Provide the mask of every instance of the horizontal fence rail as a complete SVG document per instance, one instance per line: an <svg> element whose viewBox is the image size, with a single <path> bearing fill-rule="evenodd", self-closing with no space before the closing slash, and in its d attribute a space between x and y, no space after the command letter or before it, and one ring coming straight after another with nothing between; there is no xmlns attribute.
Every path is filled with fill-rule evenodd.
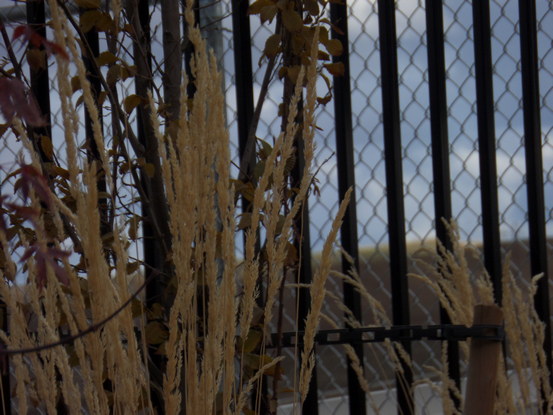
<svg viewBox="0 0 553 415"><path fill-rule="evenodd" d="M419 326L396 326L388 328L383 327L350 329L320 330L315 337L317 344L322 345L333 345L353 343L365 343L382 342L389 340L394 342L428 340L443 341L459 341L474 338L499 341L505 340L504 330L502 325L477 325L470 327L459 325L436 325L427 327ZM303 331L282 333L281 345L285 347L293 347L303 345ZM273 334L273 342L277 342L277 336Z"/></svg>

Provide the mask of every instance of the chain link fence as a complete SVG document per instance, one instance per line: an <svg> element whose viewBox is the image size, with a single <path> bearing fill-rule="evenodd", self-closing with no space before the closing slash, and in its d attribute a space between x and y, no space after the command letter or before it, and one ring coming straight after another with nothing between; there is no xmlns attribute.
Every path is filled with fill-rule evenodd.
<svg viewBox="0 0 553 415"><path fill-rule="evenodd" d="M380 300L390 315L391 301L388 244L380 63L377 6L374 0L353 0L348 2L351 78L358 229L360 249L360 275L370 293ZM504 254L511 249L513 271L523 280L530 277L527 205L523 135L522 91L520 69L520 47L517 0L491 0L491 10L493 77L500 228ZM410 272L422 272L415 260L421 249L434 247L435 241L427 57L424 4L422 0L398 0L396 13L405 207ZM447 77L448 120L453 213L463 239L480 247L482 240L482 214L479 185L475 74L471 3L446 0L444 4L444 22ZM338 190L333 106L320 107L315 162L320 195L311 195L309 203L311 241L315 259L320 251L338 207ZM543 156L548 249L553 259L553 10L549 1L537 2L539 63ZM236 100L231 12L229 0L213 2L206 0L201 12L204 32L217 52L224 74L229 132L232 138L233 154L238 159ZM317 379L321 414L341 414L347 412L346 358L343 349L333 346L318 347ZM368 400L372 413L395 413L394 368L381 344L364 346L366 378L375 392ZM410 309L412 324L435 324L439 322L438 302L428 289L414 280L410 280ZM269 141L281 131L277 108L282 99L282 86L277 80L271 84L262 114L257 136ZM252 59L255 83L254 92L256 101L264 73L264 64L258 65L265 40L275 28L270 25L261 25L257 18L252 18ZM413 344L415 380L429 377L428 366L441 367L440 346L425 341ZM0 0L0 14L9 34L12 27L25 21L24 5ZM417 413L424 414L440 413L438 394L422 386L415 392ZM5 171L12 167L21 146L12 134L4 133L0 145L0 164ZM153 55L162 54L159 6L155 1L152 10ZM61 132L60 107L56 104L55 67L51 67L53 131ZM284 311L285 326L293 327L296 320L295 309L286 307ZM338 296L342 292L341 281L332 278L327 289ZM329 304L323 312L340 322L341 311ZM288 413L288 394L280 393L283 413ZM293 379L285 377L280 385L284 391L292 386ZM550 293L553 299L553 273L549 262ZM294 362L297 358L292 351L286 351L288 360ZM6 48L2 43L0 57L6 61ZM372 322L367 312L365 324ZM133 92L129 90L120 92L122 96ZM57 153L64 154L59 143ZM294 298L294 290L290 288L290 297Z"/></svg>

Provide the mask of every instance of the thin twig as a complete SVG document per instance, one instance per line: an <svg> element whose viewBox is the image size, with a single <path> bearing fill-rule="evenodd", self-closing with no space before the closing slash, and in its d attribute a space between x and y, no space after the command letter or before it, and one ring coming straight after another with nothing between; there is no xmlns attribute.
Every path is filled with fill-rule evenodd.
<svg viewBox="0 0 553 415"><path fill-rule="evenodd" d="M113 95L112 92L95 59L91 58L90 61L96 75L99 79L106 92L112 106L115 109L120 121L126 119L122 108ZM62 0L57 0L58 4L65 13L68 20L76 31L86 50L86 54L91 57L94 56L84 34L79 26ZM133 148L137 155L143 155L145 151L144 146L139 141L131 129L126 129L126 135L133 147Z"/></svg>
<svg viewBox="0 0 553 415"><path fill-rule="evenodd" d="M240 163L241 169L239 177L240 181L245 181L255 149L256 137L256 133L260 118L263 105L267 95L269 86L274 74L274 70L276 63L276 55L270 58L269 58L260 91L258 99L252 118L248 134L248 138L246 144ZM279 33L281 29L280 19L277 18L275 33Z"/></svg>
<svg viewBox="0 0 553 415"><path fill-rule="evenodd" d="M23 75L21 70L21 66L17 59L13 50L12 44L7 33L4 25L0 21L0 31L8 53L8 55L14 67L14 70L18 79L23 80Z"/></svg>

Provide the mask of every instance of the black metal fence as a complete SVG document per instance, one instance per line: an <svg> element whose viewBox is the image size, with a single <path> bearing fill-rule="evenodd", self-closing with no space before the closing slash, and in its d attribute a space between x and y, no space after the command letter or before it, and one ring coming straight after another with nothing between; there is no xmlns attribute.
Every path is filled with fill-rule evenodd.
<svg viewBox="0 0 553 415"><path fill-rule="evenodd" d="M302 270L309 270L327 223L348 188L356 190L341 230L341 245L354 259L356 268L365 272L368 286L390 304L391 318L395 327L429 323L436 316L438 302L423 305L409 286L407 275L413 268L409 252L409 244L449 239L441 218L457 220L464 238L481 243L485 267L493 282L497 301L501 301L501 273L505 240L520 241L527 251L529 262L513 264L521 275L546 274L540 281L535 299L536 309L546 328L545 348L551 370L552 345L550 291L551 241L553 198L553 12L548 1L520 0L459 2L435 0L415 1L357 0L330 3L329 16L333 26L332 36L343 43L345 52L334 60L344 64L344 75L333 78L334 101L322 111L317 159L321 167L321 197L310 199L311 220L303 226L309 238L304 241ZM227 90L229 130L237 136L235 152L238 161L244 152L255 107L255 98L261 72L255 68L267 30L247 15L248 2L238 0L205 5L204 10L216 6L222 20L208 16L214 23L206 29L217 41ZM336 349L323 349L329 342L325 332L318 337L320 361L303 413L330 412L323 404L328 389L348 403L350 414L366 414L366 397L358 383L356 375ZM12 5L1 8L5 24L22 20L43 31L46 18L43 2L28 1L26 7ZM31 86L45 114L51 114L55 126L55 109L50 110L49 101L52 75L45 69L41 74L31 74ZM388 338L399 340L409 353L414 340L433 337L418 327L403 330L397 327L371 336L372 342ZM461 376L457 341L476 333L451 333L443 338L434 333L436 340L448 341L449 373L458 384ZM158 3L140 1L143 30L153 43L161 41L152 20ZM413 413L414 395L398 381L395 389L398 413ZM280 102L276 88L268 92L268 108L261 118L261 127L269 134L281 127L273 124L271 105ZM363 320L362 302L351 286L343 286L344 301L358 319ZM364 351L361 332L350 330L338 333L338 342L352 343L362 362ZM335 383L326 371L337 372L336 359L347 372L347 383ZM382 258L389 268L384 275L375 275L370 258ZM405 366L405 382L413 383L413 373ZM445 311L437 312L442 324L449 323ZM1 151L5 156L14 148L5 144ZM426 359L436 359L433 350L427 349ZM97 37L88 41L99 48ZM9 379L3 376L6 391ZM343 261L344 272L349 265Z"/></svg>

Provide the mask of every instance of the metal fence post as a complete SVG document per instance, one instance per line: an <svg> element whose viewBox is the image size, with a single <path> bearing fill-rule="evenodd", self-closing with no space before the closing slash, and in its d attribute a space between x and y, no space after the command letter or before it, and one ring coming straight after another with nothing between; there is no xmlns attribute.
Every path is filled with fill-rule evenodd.
<svg viewBox="0 0 553 415"><path fill-rule="evenodd" d="M451 221L452 215L451 188L449 153L449 144L447 118L446 76L445 63L443 17L443 0L426 0L425 4L426 20L426 34L428 47L427 51L428 63L431 139L434 194L434 223L437 241L441 242L447 250L451 250L452 244L443 220ZM448 374L460 390L459 346L457 341L448 341L447 349L448 357ZM440 306L440 319L442 324L450 324L451 320L444 309ZM460 403L456 396L452 394L451 397L458 407Z"/></svg>
<svg viewBox="0 0 553 415"><path fill-rule="evenodd" d="M474 45L476 89L479 161L480 167L480 181L482 216L484 259L485 267L492 280L496 302L500 304L502 296L501 279L502 272L501 265L501 247L499 227L497 170L496 163L496 144L494 112L493 75L491 47L490 10L489 0L481 0L472 2L473 20Z"/></svg>
<svg viewBox="0 0 553 415"><path fill-rule="evenodd" d="M338 175L339 198L341 201L349 188L353 188L350 203L340 230L342 248L353 258L355 270L359 270L359 259L356 200L355 192L354 151L352 117L349 54L349 43L347 19L347 3L330 3L330 13L332 25L332 37L339 40L343 47L342 55L334 57L333 61L342 63L344 67L343 76L333 76L333 85L334 105ZM350 358L348 358L347 376L350 414L362 415L366 413L366 400L365 393L361 388L357 375L351 366ZM352 312L355 318L360 322L362 321L361 299L359 294L350 284L344 283L343 288L344 303ZM360 362L363 362L363 344L351 344ZM347 274L349 270L349 264L346 259L342 257L342 272Z"/></svg>
<svg viewBox="0 0 553 415"><path fill-rule="evenodd" d="M378 8L382 87L384 143L385 151L387 209L388 215L388 234L390 259L393 325L408 325L410 321L409 298L407 276L407 256L405 226L402 157L402 150L400 128L400 108L398 84L397 45L395 15L395 2L387 0L378 0ZM413 374L409 365L402 361L403 374L397 373L396 377L398 408L398 414L414 414L414 401L412 391ZM400 343L410 356L411 346L409 339Z"/></svg>
<svg viewBox="0 0 553 415"><path fill-rule="evenodd" d="M536 311L541 320L545 325L545 333L544 348L549 370L549 381L553 386L552 338L551 327L547 251L546 222L542 152L538 59L536 4L535 0L519 0L519 12L521 52L521 64L524 124L524 140L526 163L526 183L528 202L528 222L529 226L531 275L544 274L538 282L538 289L534 298Z"/></svg>

